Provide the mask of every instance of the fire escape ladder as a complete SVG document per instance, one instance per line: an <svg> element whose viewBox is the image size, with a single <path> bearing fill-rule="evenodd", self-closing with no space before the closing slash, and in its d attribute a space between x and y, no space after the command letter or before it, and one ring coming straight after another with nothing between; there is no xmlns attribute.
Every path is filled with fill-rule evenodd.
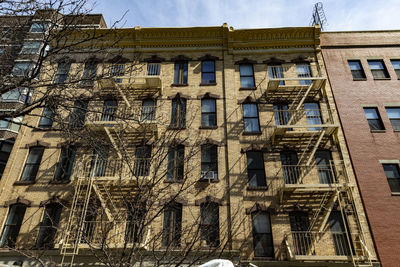
<svg viewBox="0 0 400 267"><path fill-rule="evenodd" d="M314 82L312 82L308 87L306 91L303 94L303 89L299 90L299 92L296 96L291 105L289 108L290 111L297 111L300 109L311 90L313 88ZM290 118L289 122L292 120ZM287 123L289 124L291 123Z"/></svg>
<svg viewBox="0 0 400 267"><path fill-rule="evenodd" d="M128 99L122 89L120 84L114 82L115 86L123 99L126 104L128 108L131 108L131 104L129 103Z"/></svg>
<svg viewBox="0 0 400 267"><path fill-rule="evenodd" d="M107 204L107 202L102 195L101 189L102 190L104 190L108 196L108 191L105 186L100 184L98 185L95 183L93 183L93 189L97 196L100 202L101 206L106 214L109 221L113 221L113 217L112 213L109 208ZM113 207L113 204L110 197L109 201ZM98 188L101 187L102 187L102 189Z"/></svg>
<svg viewBox="0 0 400 267"><path fill-rule="evenodd" d="M310 165L315 153L319 146L319 145L321 142L325 134L326 130L324 129L322 130L321 130L318 138L316 142L313 146L313 148L308 158L308 160L306 164L308 166Z"/></svg>
<svg viewBox="0 0 400 267"><path fill-rule="evenodd" d="M111 143L116 151L119 158L120 159L122 159L122 155L110 131L108 128L109 127L104 127L104 129L106 133L109 138Z"/></svg>
<svg viewBox="0 0 400 267"><path fill-rule="evenodd" d="M373 267L372 259L372 255L367 246L366 247L365 235L357 210L355 206L351 187L347 187L343 194L339 193L339 202L340 210L344 219L349 215L352 215L354 219L352 220L348 220L348 226L345 222L345 227L349 244L349 246L355 248L351 252L352 260L355 267Z"/></svg>

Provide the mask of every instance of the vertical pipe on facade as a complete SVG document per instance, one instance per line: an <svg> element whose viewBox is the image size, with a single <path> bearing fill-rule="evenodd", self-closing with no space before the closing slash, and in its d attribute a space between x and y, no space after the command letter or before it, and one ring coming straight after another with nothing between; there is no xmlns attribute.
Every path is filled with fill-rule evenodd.
<svg viewBox="0 0 400 267"><path fill-rule="evenodd" d="M228 128L227 122L226 97L225 78L225 45L228 50L227 42L228 44L228 37L229 31L227 26L225 23L222 27L223 41L221 52L222 52L222 80L223 102L223 107L224 131L225 143L224 141L225 161L226 193L227 212L228 234L228 249L232 251L232 227L231 216L230 189L231 191L230 184L230 177L229 162L228 155L229 157L228 148L228 133L227 126Z"/></svg>

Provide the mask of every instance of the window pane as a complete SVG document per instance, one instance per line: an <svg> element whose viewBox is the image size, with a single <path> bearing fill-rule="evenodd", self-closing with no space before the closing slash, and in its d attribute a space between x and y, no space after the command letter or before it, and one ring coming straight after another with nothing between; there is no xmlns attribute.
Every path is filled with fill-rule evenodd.
<svg viewBox="0 0 400 267"><path fill-rule="evenodd" d="M391 63L392 61L393 68L397 70L400 69L400 60L392 60Z"/></svg>
<svg viewBox="0 0 400 267"><path fill-rule="evenodd" d="M212 126L216 126L216 115L215 113L213 114L202 114L202 126L206 126L207 127Z"/></svg>
<svg viewBox="0 0 400 267"><path fill-rule="evenodd" d="M256 187L261 186L266 186L265 171L263 170L248 170L248 173L249 185L252 186Z"/></svg>
<svg viewBox="0 0 400 267"><path fill-rule="evenodd" d="M214 72L215 70L214 65L214 61L203 61L202 64L202 71L205 72Z"/></svg>
<svg viewBox="0 0 400 267"><path fill-rule="evenodd" d="M387 113L389 118L392 119L400 119L400 108L386 108Z"/></svg>
<svg viewBox="0 0 400 267"><path fill-rule="evenodd" d="M398 166L397 164L383 164L383 169L384 167L385 174L387 178L400 178L400 176Z"/></svg>
<svg viewBox="0 0 400 267"><path fill-rule="evenodd" d="M240 76L253 76L253 66L250 64L242 64L244 65L240 65Z"/></svg>
<svg viewBox="0 0 400 267"><path fill-rule="evenodd" d="M216 110L215 103L215 99L203 99L202 102L202 112L215 112Z"/></svg>
<svg viewBox="0 0 400 267"><path fill-rule="evenodd" d="M370 65L371 70L382 70L384 69L383 62L379 61L368 61L369 67Z"/></svg>
<svg viewBox="0 0 400 267"><path fill-rule="evenodd" d="M256 213L252 215L253 223L253 231L256 233L271 233L271 227L269 217L266 213Z"/></svg>
<svg viewBox="0 0 400 267"><path fill-rule="evenodd" d="M264 167L264 162L262 152L247 152L247 166L248 168L257 169L263 169Z"/></svg>
<svg viewBox="0 0 400 267"><path fill-rule="evenodd" d="M364 108L364 112L367 119L379 119L379 116L378 116L376 108Z"/></svg>
<svg viewBox="0 0 400 267"><path fill-rule="evenodd" d="M211 72L213 73L202 73L202 83L215 83L215 73Z"/></svg>
<svg viewBox="0 0 400 267"><path fill-rule="evenodd" d="M243 104L243 107L244 117L258 117L257 105L255 104Z"/></svg>
<svg viewBox="0 0 400 267"><path fill-rule="evenodd" d="M350 69L351 70L361 70L361 65L359 61L350 61L348 62Z"/></svg>
<svg viewBox="0 0 400 267"><path fill-rule="evenodd" d="M255 86L253 77L241 77L240 79L241 83L241 87L253 87Z"/></svg>
<svg viewBox="0 0 400 267"><path fill-rule="evenodd" d="M244 121L244 131L247 132L259 132L260 130L258 120L258 118L245 118Z"/></svg>

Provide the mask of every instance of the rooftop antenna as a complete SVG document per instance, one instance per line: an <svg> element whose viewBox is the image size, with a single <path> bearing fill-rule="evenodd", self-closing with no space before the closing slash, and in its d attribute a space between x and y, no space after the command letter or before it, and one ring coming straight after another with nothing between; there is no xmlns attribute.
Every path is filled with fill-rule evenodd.
<svg viewBox="0 0 400 267"><path fill-rule="evenodd" d="M324 12L322 2L318 2L314 5L312 17L310 22L310 26L315 26L317 23L321 28L321 30L322 32L327 25L327 19Z"/></svg>

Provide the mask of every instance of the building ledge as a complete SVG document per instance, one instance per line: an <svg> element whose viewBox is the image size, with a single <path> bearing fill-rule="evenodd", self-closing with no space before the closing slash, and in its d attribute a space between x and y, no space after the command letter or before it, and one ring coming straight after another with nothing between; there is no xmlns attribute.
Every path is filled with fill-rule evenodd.
<svg viewBox="0 0 400 267"><path fill-rule="evenodd" d="M200 86L215 86L218 84L216 83L200 83Z"/></svg>
<svg viewBox="0 0 400 267"><path fill-rule="evenodd" d="M17 181L12 185L18 186L22 186L35 184L37 182L35 181Z"/></svg>

